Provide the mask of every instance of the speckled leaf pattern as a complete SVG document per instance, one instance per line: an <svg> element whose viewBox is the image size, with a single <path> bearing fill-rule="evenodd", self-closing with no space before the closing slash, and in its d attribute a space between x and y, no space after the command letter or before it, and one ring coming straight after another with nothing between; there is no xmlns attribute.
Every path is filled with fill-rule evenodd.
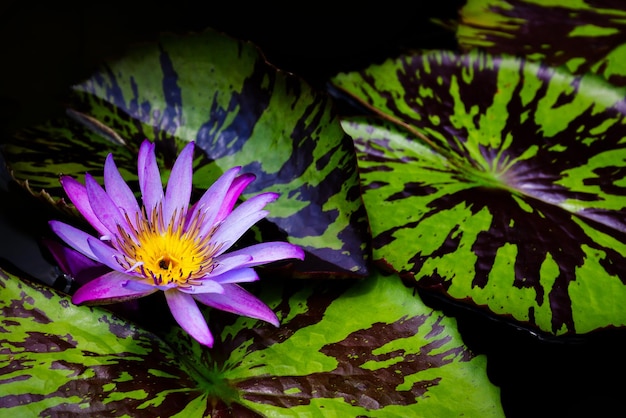
<svg viewBox="0 0 626 418"><path fill-rule="evenodd" d="M554 66L564 65L575 74L594 73L600 75L617 86L626 86L626 8L623 0L468 0L460 10L457 31L457 37L460 47L466 51L477 47L494 54L509 54L527 57Z"/></svg>
<svg viewBox="0 0 626 418"><path fill-rule="evenodd" d="M354 139L358 149L364 197L372 228L374 259L415 280L417 284L514 320L523 325L555 335L586 333L600 328L626 325L626 311L622 308L626 295L626 128L623 116L625 91L613 88L596 76L577 77L544 65L515 58L497 57L477 52L459 55L446 51L435 51L402 57L354 73L337 75L333 81L337 86L375 109L385 120L344 120L344 128Z"/></svg>
<svg viewBox="0 0 626 418"><path fill-rule="evenodd" d="M136 153L118 143L114 143L88 126L69 117L65 119L50 121L41 126L37 126L17 133L7 138L2 150L8 161L9 167L15 179L34 195L66 212L76 214L72 207L67 206L68 201L59 181L60 174L70 175L83 181L85 172L90 172L102 185L103 162L109 153L113 153L118 167L127 181L136 183L136 170L137 158Z"/></svg>
<svg viewBox="0 0 626 418"><path fill-rule="evenodd" d="M243 166L242 172L253 172L257 178L246 190L246 196L267 191L278 192L282 196L271 205L268 220L275 234L304 248L309 254L300 268L307 276L323 273L327 277L366 277L369 242L367 219L360 193L356 159L351 139L346 135L333 111L330 97L325 92L317 91L300 79L277 69L268 63L253 45L208 30L201 33L186 35L163 35L157 42L130 49L125 55L107 62L87 80L73 87L67 117L17 134L7 148L7 159L17 179L27 180L32 190L43 189L53 197L63 197L58 182L58 173L77 174L101 165L107 152L113 151L121 159L118 164L132 181L138 145L145 137L158 142L157 151L165 166L171 166L177 153L187 141L194 141L205 155L196 159L194 181L198 189L205 189L227 169L235 165Z"/></svg>
<svg viewBox="0 0 626 418"><path fill-rule="evenodd" d="M0 271L0 307L2 315L0 322L0 415L20 417L33 416L68 416L80 414L116 416L133 415L140 411L149 416L168 415L198 396L200 392L195 382L185 373L172 350L155 336L101 310L74 306L69 299L46 287L30 284Z"/></svg>
<svg viewBox="0 0 626 418"><path fill-rule="evenodd" d="M354 417L361 416L399 417L450 416L502 417L499 389L491 384L486 375L486 357L474 355L463 345L454 320L423 305L397 276L384 276L377 273L366 279L338 284L328 280L303 286L303 282L276 282L259 294L277 313L282 325L278 328L253 320L215 311L207 314L211 328L219 337L213 349L202 348L177 327L160 333L160 338L98 308L77 307L61 294L4 274L0 276L2 320L0 331L0 411L7 416L45 416L77 413L106 416L136 415L189 417L328 416ZM159 329L167 330L169 323L164 315Z"/></svg>

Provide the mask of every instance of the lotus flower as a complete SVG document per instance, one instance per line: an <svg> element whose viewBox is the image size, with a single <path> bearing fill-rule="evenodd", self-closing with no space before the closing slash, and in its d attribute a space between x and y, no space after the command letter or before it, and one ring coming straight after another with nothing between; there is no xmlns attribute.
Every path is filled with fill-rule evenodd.
<svg viewBox="0 0 626 418"><path fill-rule="evenodd" d="M104 167L104 188L87 172L84 185L69 176L61 176L61 183L69 199L98 233L99 238L58 220L49 222L52 229L68 246L111 269L80 287L71 298L74 304L102 304L134 299L162 290L173 316L180 326L200 343L212 347L214 339L196 301L214 308L262 320L279 327L278 318L268 306L237 284L260 279L253 267L285 259L304 259L302 248L285 242L268 242L253 245L233 251L227 252L249 228L269 213L263 208L279 196L275 193L261 193L234 207L241 193L255 179L253 174L239 174L241 167L230 168L215 182L193 206L189 205L192 188L194 142L187 144L175 162L164 192L152 142L146 140L141 144L138 156L138 177L142 200L142 207L118 170L111 154L107 157Z"/></svg>

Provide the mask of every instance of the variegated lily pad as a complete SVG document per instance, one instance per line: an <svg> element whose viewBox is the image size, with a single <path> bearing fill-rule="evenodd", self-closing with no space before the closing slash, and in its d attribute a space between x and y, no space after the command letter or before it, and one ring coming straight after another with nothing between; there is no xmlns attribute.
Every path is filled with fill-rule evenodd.
<svg viewBox="0 0 626 418"><path fill-rule="evenodd" d="M201 33L189 35L164 35L156 42L131 49L125 55L107 62L87 80L73 87L69 100L68 117L18 133L7 141L6 156L15 177L36 192L43 191L53 202L65 196L57 179L60 172L81 178L85 170L100 176L105 155L112 151L126 179L135 180L137 145L145 138L157 141L159 157L163 166L170 166L178 152L187 141L194 141L205 154L196 159L194 181L198 189L205 189L227 169L237 165L243 166L243 172L253 172L257 178L246 190L247 196L266 191L282 193L280 199L271 205L268 228L262 230L265 236L274 234L302 247L308 252L307 260L298 267L300 274L363 278L367 273L369 238L367 220L360 194L356 160L352 142L343 130L332 109L331 99L325 92L317 91L297 77L280 71L266 62L256 47L207 29Z"/></svg>
<svg viewBox="0 0 626 418"><path fill-rule="evenodd" d="M626 86L626 9L623 0L549 0L468 0L460 10L457 37L459 46L466 51L477 47L494 54L507 54L523 56L554 66L564 65L575 74L594 73L600 75L615 85Z"/></svg>
<svg viewBox="0 0 626 418"><path fill-rule="evenodd" d="M453 300L463 301L528 327L554 335L581 334L606 327L626 326L626 256L626 149L625 92L593 76L575 77L566 71L512 57L497 57L477 52L459 55L446 50L405 56L353 73L336 75L333 83L383 116L386 121L369 119L344 120L344 127L356 142L366 204L373 234L374 258L425 288L442 292Z"/></svg>
<svg viewBox="0 0 626 418"><path fill-rule="evenodd" d="M266 284L260 295L277 313L282 325L278 329L265 323L215 311L208 311L209 324L217 335L215 348L202 347L177 327L168 330L167 317L151 311L151 316L157 319L160 338L101 309L75 306L63 295L42 286L29 284L1 273L0 278L0 412L7 416L56 416L60 415L119 416L137 415L179 417L339 416L343 417L376 416L395 417L458 416L503 417L498 390L486 377L486 357L474 355L463 345L454 320L428 308L412 295L397 276L374 275L366 279L350 282L326 281L304 285L303 281Z"/></svg>

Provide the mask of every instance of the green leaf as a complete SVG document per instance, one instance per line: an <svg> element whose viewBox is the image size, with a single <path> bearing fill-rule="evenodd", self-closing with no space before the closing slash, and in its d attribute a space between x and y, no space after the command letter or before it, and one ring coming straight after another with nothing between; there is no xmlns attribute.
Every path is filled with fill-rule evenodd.
<svg viewBox="0 0 626 418"><path fill-rule="evenodd" d="M68 298L46 287L21 281L0 271L0 307L2 314L0 325L0 409L2 415L27 416L50 416L82 414L115 416L134 415L139 411L148 415L170 416L179 409L179 405L188 403L200 394L196 384L181 368L176 356L169 347L156 337L102 310L74 306Z"/></svg>
<svg viewBox="0 0 626 418"><path fill-rule="evenodd" d="M460 10L457 34L459 46L466 51L477 47L494 54L508 54L522 56L541 61L552 66L565 66L575 74L595 73L618 86L626 86L626 40L623 35L626 30L626 11L623 0L609 0L598 2L586 0L468 0Z"/></svg>
<svg viewBox="0 0 626 418"><path fill-rule="evenodd" d="M307 416L366 416L409 417L462 415L488 417L503 417L498 390L487 378L485 357L473 355L463 344L454 320L426 307L398 277L377 274L359 281L291 281L267 283L258 295L276 311L281 322L280 327L218 311L208 311L209 324L217 339L212 350L199 345L178 327L169 328L169 312L152 309L149 315L158 318L158 328L163 340L100 309L73 306L67 297L41 286L28 284L14 277L0 276L2 320L0 328L0 409L4 414L25 415L54 415L74 413L114 416L144 414L156 416Z"/></svg>
<svg viewBox="0 0 626 418"><path fill-rule="evenodd" d="M623 114L625 90L616 89L594 76L579 77L533 62L475 52L459 55L444 51L433 51L422 54L408 55L354 73L337 75L333 81L337 86L368 105L387 120L344 120L344 128L356 140L365 202L372 227L374 259L425 287L537 330L557 335L586 333L600 328L626 325L626 312L622 308L626 290L626 128Z"/></svg>
<svg viewBox="0 0 626 418"><path fill-rule="evenodd" d="M67 117L16 134L6 149L7 159L17 180L26 181L32 190L43 189L53 201L65 196L57 181L60 173L81 177L85 170L100 176L105 155L112 151L126 179L136 181L136 152L141 141L148 138L158 143L159 158L164 166L171 167L177 152L189 141L194 141L202 151L196 160L194 181L199 193L228 168L239 165L256 176L256 180L246 189L246 196L267 191L278 192L282 196L269 207L268 227L263 233L276 235L302 247L308 252L306 260L297 266L301 274L347 277L363 277L367 275L367 265L370 249L366 214L360 194L356 159L352 142L342 129L332 107L331 99L325 92L317 91L300 79L269 65L253 45L208 30L201 33L184 36L164 34L157 42L129 49L124 55L106 62L88 79L73 87Z"/></svg>

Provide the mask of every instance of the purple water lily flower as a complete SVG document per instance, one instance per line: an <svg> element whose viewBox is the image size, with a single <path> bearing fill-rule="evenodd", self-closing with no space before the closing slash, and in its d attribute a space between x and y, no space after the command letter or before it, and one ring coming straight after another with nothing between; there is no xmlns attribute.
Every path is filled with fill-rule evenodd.
<svg viewBox="0 0 626 418"><path fill-rule="evenodd" d="M98 233L99 238L59 221L50 221L51 229L72 248L111 269L80 287L72 297L73 304L102 304L132 299L163 291L172 315L181 327L202 344L212 347L213 337L196 301L214 308L262 320L278 326L278 318L268 306L236 283L259 280L253 267L285 259L304 259L304 252L300 247L284 242L266 242L227 252L250 227L268 214L263 208L279 196L275 193L261 193L234 207L241 193L255 179L253 174L239 174L240 167L231 168L218 179L193 206L189 206L192 189L194 143L189 143L181 152L173 167L164 193L154 151L154 143L146 140L141 144L138 157L138 177L142 200L142 207L118 170L111 155L106 158L104 169L104 189L87 173L84 185L69 176L61 176L61 183L70 200Z"/></svg>

